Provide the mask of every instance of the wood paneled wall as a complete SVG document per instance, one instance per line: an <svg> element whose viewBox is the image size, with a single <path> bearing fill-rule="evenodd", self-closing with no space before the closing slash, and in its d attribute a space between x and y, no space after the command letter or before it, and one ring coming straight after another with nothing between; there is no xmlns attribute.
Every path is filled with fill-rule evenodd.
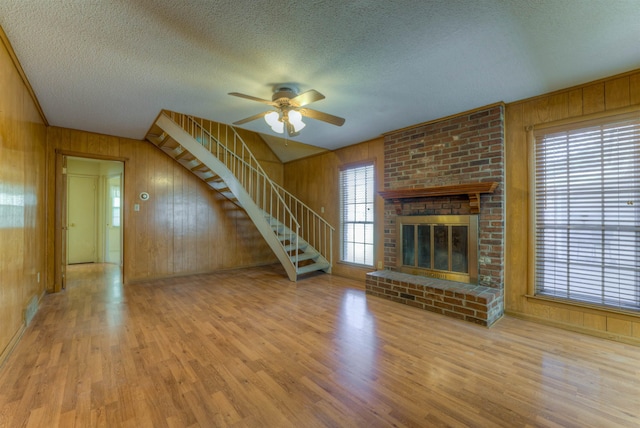
<svg viewBox="0 0 640 428"><path fill-rule="evenodd" d="M529 175L526 126L582 117L603 112L614 112L618 109L634 106L640 107L640 70L526 100L507 104L506 113L506 193L507 197L506 216L506 251L505 272L506 298L505 305L506 313L596 335L631 342L640 341L640 316L636 316L547 301L526 297L531 287L528 273L532 266L532 256L529 252L528 239L523 239L529 236Z"/></svg>
<svg viewBox="0 0 640 428"><path fill-rule="evenodd" d="M150 143L141 141L55 127L50 127L47 134L48 142L48 163L49 167L48 194L55 195L55 160L57 152L89 157L107 157L125 160L124 185L124 250L124 277L127 282L273 263L277 261L251 221L245 213ZM54 229L55 223L55 198L51 196L47 208L47 218L50 228L47 244L51 254L55 249ZM141 192L147 192L151 195L149 201L141 201L138 196ZM54 271L52 267L47 273L53 281ZM134 204L139 204L140 210L134 212ZM279 172L273 164L270 169Z"/></svg>
<svg viewBox="0 0 640 428"><path fill-rule="evenodd" d="M591 334L634 343L640 341L640 316L607 311L527 297L529 286L528 272L532 263L528 245L529 227L529 163L526 126L573 118L577 119L602 112L614 112L619 109L637 106L640 110L640 71L635 71L506 105L505 116L505 187L506 195L505 248L505 310L512 315ZM379 187L382 182L383 156L383 138L333 151L332 152L285 164L284 175L285 187L318 211L324 206L326 219L335 226L339 226L338 172L341 166L373 159L376 163ZM334 237L334 274L360 279L370 270L339 263L338 230ZM378 224L376 228L376 260L382 260L384 234L381 226L383 215L383 201L378 198L376 209Z"/></svg>
<svg viewBox="0 0 640 428"><path fill-rule="evenodd" d="M3 43L0 47L0 223L0 363L24 327L24 309L32 297L41 297L45 289L53 289L56 180L56 151L91 157L125 159L124 241L125 281L132 281L272 263L277 261L246 215L152 145L146 142L47 126L39 107L14 60L5 37L1 34ZM528 277L531 261L526 237L529 233L529 186L526 126L610 111L631 106L640 106L640 70L507 105L505 113L506 129L506 225L505 308L510 314L597 335L628 341L640 341L640 317L525 297L529 288ZM337 228L339 223L338 171L346 165L368 161L375 161L379 189L382 182L384 144L381 138L282 165L264 143L254 136L243 135L274 180L282 184L319 213L324 206L326 219ZM334 274L364 280L367 272L375 270L339 263L339 233L337 229L334 238ZM383 199L376 198L376 264L383 260ZM150 192L151 200L142 203L136 196L143 191ZM140 203L140 212L132 210L135 203Z"/></svg>
<svg viewBox="0 0 640 428"><path fill-rule="evenodd" d="M0 100L0 365L25 327L24 312L28 304L34 297L41 298L45 289L45 242L44 199L46 125L37 105L31 96L29 88L12 58L12 52L4 34L0 34Z"/></svg>
<svg viewBox="0 0 640 428"><path fill-rule="evenodd" d="M332 272L337 275L362 280L362 289L365 285L366 272L376 271L375 266L371 268L366 268L339 262L340 258L340 250L339 241L340 237L339 224L340 207L339 186L339 172L342 167L367 161L373 161L376 169L376 197L375 203L376 225L375 233L376 245L376 251L375 264L382 263L384 256L383 249L384 229L384 201L377 193L383 187L384 161L384 142L382 136L380 138L296 161L286 163L284 167L284 187L299 198L314 210L322 215L336 230L333 237L333 265ZM324 215L320 212L324 206Z"/></svg>

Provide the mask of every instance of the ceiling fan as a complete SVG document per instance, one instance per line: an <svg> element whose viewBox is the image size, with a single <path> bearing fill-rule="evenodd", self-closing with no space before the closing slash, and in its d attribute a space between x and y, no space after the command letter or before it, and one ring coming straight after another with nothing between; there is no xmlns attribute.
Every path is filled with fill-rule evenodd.
<svg viewBox="0 0 640 428"><path fill-rule="evenodd" d="M255 101L272 106L276 109L267 111L246 118L232 123L235 125L240 125L264 117L266 122L270 125L273 131L279 133L284 133L285 129L288 135L292 137L299 135L299 132L306 126L302 121L302 116L326 122L337 126L341 126L346 122L344 118L303 107L311 103L324 99L325 96L313 89L300 93L297 87L290 85L276 85L273 90L274 93L271 101L235 92L228 93L230 95Z"/></svg>

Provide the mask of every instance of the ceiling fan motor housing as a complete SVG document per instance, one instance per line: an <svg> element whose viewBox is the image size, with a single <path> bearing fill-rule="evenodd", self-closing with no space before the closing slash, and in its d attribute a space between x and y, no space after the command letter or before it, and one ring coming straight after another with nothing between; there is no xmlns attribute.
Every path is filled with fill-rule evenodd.
<svg viewBox="0 0 640 428"><path fill-rule="evenodd" d="M284 99L289 100L296 97L299 92L297 88L289 86L278 86L274 88L274 93L271 101L281 103L278 101ZM285 104L286 105L290 104L287 101Z"/></svg>
<svg viewBox="0 0 640 428"><path fill-rule="evenodd" d="M300 94L298 86L286 83L273 86L273 90L272 101L256 97L235 92L228 93L231 95L262 103L274 107L275 111L268 111L254 115L233 123L235 125L240 125L261 118L265 118L269 124L273 126L270 120L274 119L273 113L277 113L277 122L283 122L290 123L292 119L289 115L295 113L293 120L295 123L300 122L300 126L296 129L296 133L289 132L289 136L294 136L305 124L300 120L301 116L326 122L338 126L343 126L345 119L305 107L309 104L324 99L324 95L312 89Z"/></svg>

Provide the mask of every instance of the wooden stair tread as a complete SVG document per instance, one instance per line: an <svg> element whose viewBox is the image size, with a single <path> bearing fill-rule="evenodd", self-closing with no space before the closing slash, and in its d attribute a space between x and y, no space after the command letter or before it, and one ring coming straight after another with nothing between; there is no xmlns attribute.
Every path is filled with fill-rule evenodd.
<svg viewBox="0 0 640 428"><path fill-rule="evenodd" d="M293 233L288 233L290 234L278 234L278 238L281 242L288 241L294 241L297 235Z"/></svg>
<svg viewBox="0 0 640 428"><path fill-rule="evenodd" d="M328 269L330 265L329 264L328 262L318 262L301 267L300 266L297 270L298 275L300 275L312 272L321 270Z"/></svg>
<svg viewBox="0 0 640 428"><path fill-rule="evenodd" d="M293 244L289 244L284 246L285 251L289 252L292 251L296 250L296 246ZM308 246L308 244L303 244L305 245L298 245L297 249L300 250L304 251Z"/></svg>
<svg viewBox="0 0 640 428"><path fill-rule="evenodd" d="M300 262L301 261L311 260L319 257L320 255L321 254L316 251L307 251L305 252L300 254L294 255L291 256L291 261L295 263L296 261Z"/></svg>
<svg viewBox="0 0 640 428"><path fill-rule="evenodd" d="M296 223L288 222L284 225L275 217L265 212L253 198L253 194L247 195L241 191L245 184L238 178L236 168L231 169L227 162L227 156L223 146L222 154L218 141L216 150L211 151L207 145L202 145L192 132L184 128L184 122L176 120L173 115L162 113L146 136L147 140L156 146L231 202L230 208L243 209L254 222L282 263L290 280L295 281L298 275L320 270L330 272L331 264L314 248L297 234L299 227ZM259 167L250 171L264 174ZM238 196L231 189L235 189L240 185ZM210 158L209 153L222 162ZM267 234L270 228L274 235ZM234 160L237 154L230 154ZM210 137L216 145L215 137ZM285 207L281 212L288 213ZM300 261L304 265L299 267ZM224 154L224 159L219 157Z"/></svg>

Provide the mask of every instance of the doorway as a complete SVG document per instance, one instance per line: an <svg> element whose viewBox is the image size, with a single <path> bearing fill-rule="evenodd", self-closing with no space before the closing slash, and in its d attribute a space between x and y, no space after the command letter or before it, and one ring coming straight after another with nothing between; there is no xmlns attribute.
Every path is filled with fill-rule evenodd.
<svg viewBox="0 0 640 428"><path fill-rule="evenodd" d="M67 264L96 263L97 258L98 218L97 213L98 191L98 177L90 175L77 175L69 173L67 177L67 213L68 217L67 224Z"/></svg>
<svg viewBox="0 0 640 428"><path fill-rule="evenodd" d="M60 246L56 247L62 253L60 287L65 288L65 273L67 265L94 263L107 263L117 265L121 270L123 263L123 238L124 226L122 209L124 181L124 162L119 160L97 159L62 155L62 181L63 191L59 192L62 207L61 214L62 232Z"/></svg>

